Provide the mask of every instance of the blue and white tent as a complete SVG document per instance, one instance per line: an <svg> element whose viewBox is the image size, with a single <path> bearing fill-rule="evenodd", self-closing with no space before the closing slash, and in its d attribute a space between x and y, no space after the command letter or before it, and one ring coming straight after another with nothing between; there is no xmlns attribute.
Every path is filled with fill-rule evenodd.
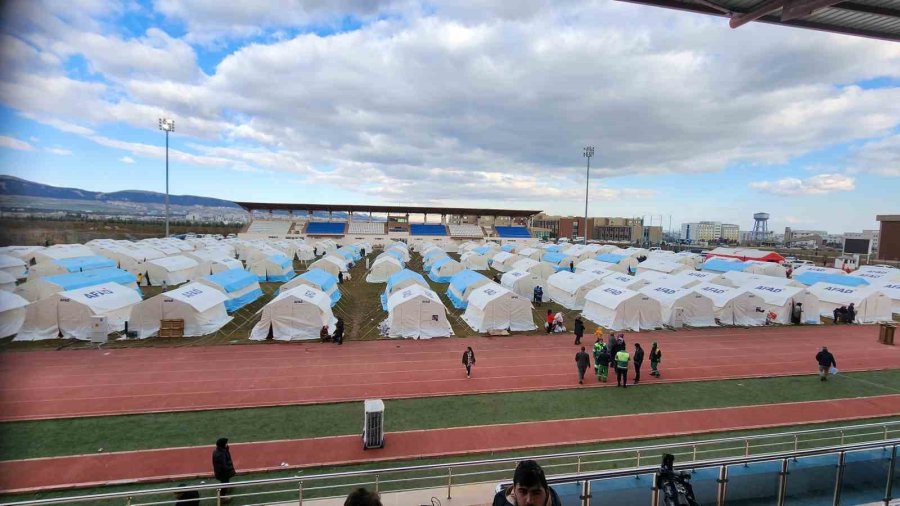
<svg viewBox="0 0 900 506"><path fill-rule="evenodd" d="M286 282L293 278L296 274L293 269L292 260L283 254L280 253L254 259L248 262L248 270L256 274L258 281L279 282Z"/></svg>
<svg viewBox="0 0 900 506"><path fill-rule="evenodd" d="M329 296L332 308L341 298L341 293L338 287L338 279L329 272L319 269L310 269L282 285L277 292L279 294L302 285L312 286Z"/></svg>
<svg viewBox="0 0 900 506"><path fill-rule="evenodd" d="M574 263L576 257L557 252L547 252L542 257L540 261L553 265L556 271L558 272L563 270L570 271L570 264Z"/></svg>
<svg viewBox="0 0 900 506"><path fill-rule="evenodd" d="M466 308L469 294L475 289L483 285L491 282L491 280L479 273L469 270L463 270L452 276L448 289L446 293L456 309L462 309Z"/></svg>
<svg viewBox="0 0 900 506"><path fill-rule="evenodd" d="M141 293L137 285L135 276L129 272L116 268L106 268L37 278L29 281L17 287L17 293L28 300L33 302L61 292L73 290L95 285L110 283L116 283L135 290L139 294Z"/></svg>
<svg viewBox="0 0 900 506"><path fill-rule="evenodd" d="M446 252L440 249L432 248L423 258L423 270L426 272L430 272L431 268L433 267L434 263L443 258L449 258Z"/></svg>
<svg viewBox="0 0 900 506"><path fill-rule="evenodd" d="M229 297L225 304L225 306L228 312L233 312L248 304L253 302L263 295L256 275L243 269L234 269L214 274L200 278L198 282L218 289Z"/></svg>
<svg viewBox="0 0 900 506"><path fill-rule="evenodd" d="M429 285L421 274L408 269L405 269L392 275L388 278L385 290L381 295L381 302L384 310L388 312L388 300L394 293L412 285L418 285L425 289L430 289Z"/></svg>
<svg viewBox="0 0 900 506"><path fill-rule="evenodd" d="M449 283L453 275L465 269L462 264L446 256L435 261L432 265L428 275L431 280L438 283Z"/></svg>
<svg viewBox="0 0 900 506"><path fill-rule="evenodd" d="M405 252L397 248L393 248L386 250L379 256L384 255L388 255L392 256L400 261L404 264L406 263L408 257L408 253L404 254Z"/></svg>
<svg viewBox="0 0 900 506"><path fill-rule="evenodd" d="M700 266L702 271L722 273L734 271L744 272L748 266L742 262L737 260L728 260L716 257L712 257L708 259Z"/></svg>
<svg viewBox="0 0 900 506"><path fill-rule="evenodd" d="M336 253L342 256L346 259L355 262L361 259L360 249L349 245L337 249Z"/></svg>
<svg viewBox="0 0 900 506"><path fill-rule="evenodd" d="M595 260L605 264L603 267L609 270L622 273L636 273L638 264L637 258L623 254L609 253L603 253L595 257Z"/></svg>
<svg viewBox="0 0 900 506"><path fill-rule="evenodd" d="M41 277L106 268L116 268L117 264L115 261L106 257L97 255L91 255L91 256L75 257L56 259L36 264L29 269L28 279L32 279Z"/></svg>

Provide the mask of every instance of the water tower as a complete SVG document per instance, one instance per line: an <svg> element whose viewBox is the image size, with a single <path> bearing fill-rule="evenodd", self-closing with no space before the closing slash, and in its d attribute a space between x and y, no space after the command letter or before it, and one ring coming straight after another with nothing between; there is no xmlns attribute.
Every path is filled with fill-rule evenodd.
<svg viewBox="0 0 900 506"><path fill-rule="evenodd" d="M767 222L769 218L769 213L754 213L754 227L752 233L752 240L756 242L764 242L768 237L768 233Z"/></svg>

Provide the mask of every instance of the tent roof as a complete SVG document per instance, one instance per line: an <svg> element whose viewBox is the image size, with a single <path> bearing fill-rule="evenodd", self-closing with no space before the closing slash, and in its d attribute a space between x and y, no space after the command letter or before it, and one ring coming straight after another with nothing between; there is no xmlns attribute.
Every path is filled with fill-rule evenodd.
<svg viewBox="0 0 900 506"><path fill-rule="evenodd" d="M863 277L808 271L799 274L793 277L794 280L808 286L814 285L818 283L823 283L848 286L855 286L868 285L869 281Z"/></svg>
<svg viewBox="0 0 900 506"><path fill-rule="evenodd" d="M583 274L566 271L561 271L551 275L548 279L548 283L552 283L553 286L565 290L570 293L573 293L583 286L598 280L593 277Z"/></svg>
<svg viewBox="0 0 900 506"><path fill-rule="evenodd" d="M394 286L408 279L414 279L423 286L429 286L422 275L409 269L404 269L389 276L387 282L386 290L390 292Z"/></svg>
<svg viewBox="0 0 900 506"><path fill-rule="evenodd" d="M27 300L14 293L4 290L0 290L0 312L3 312L25 307L30 303Z"/></svg>
<svg viewBox="0 0 900 506"><path fill-rule="evenodd" d="M494 255L492 260L495 262L503 262L509 259L510 258L516 257L518 255L504 251L500 251L502 252L497 253Z"/></svg>
<svg viewBox="0 0 900 506"><path fill-rule="evenodd" d="M742 262L736 259L731 259L711 257L704 262L701 266L703 270L723 273L726 272L737 271L742 272L747 266Z"/></svg>
<svg viewBox="0 0 900 506"><path fill-rule="evenodd" d="M233 269L206 276L203 279L220 286L228 293L234 292L242 289L249 285L258 282L257 275L242 269Z"/></svg>
<svg viewBox="0 0 900 506"><path fill-rule="evenodd" d="M372 268L373 266L385 263L390 263L402 268L404 263L392 255L388 255L386 256L381 256L375 259L375 260L372 264Z"/></svg>
<svg viewBox="0 0 900 506"><path fill-rule="evenodd" d="M396 307L410 300L422 297L429 299L443 307L443 304L435 292L429 289L423 287L417 284L414 284L393 293L388 299L388 311L392 311Z"/></svg>
<svg viewBox="0 0 900 506"><path fill-rule="evenodd" d="M89 255L91 256L76 257L57 259L53 260L54 263L63 267L69 272L77 272L83 270L89 270L91 269L117 267L116 262L106 257L95 255Z"/></svg>
<svg viewBox="0 0 900 506"><path fill-rule="evenodd" d="M266 305L270 305L288 298L298 299L308 302L317 306L324 311L331 312L331 300L329 296L322 291L308 285L300 285L282 292Z"/></svg>
<svg viewBox="0 0 900 506"><path fill-rule="evenodd" d="M147 263L159 266L169 271L175 271L194 268L199 265L197 261L186 256L180 255L166 257L150 260Z"/></svg>
<svg viewBox="0 0 900 506"><path fill-rule="evenodd" d="M776 305L783 305L792 297L805 290L804 288L788 286L781 286L762 282L748 284L742 288L755 294L761 297L766 303Z"/></svg>
<svg viewBox="0 0 900 506"><path fill-rule="evenodd" d="M613 264L617 264L623 260L628 257L626 255L622 255L611 253L604 253L594 257L599 261Z"/></svg>
<svg viewBox="0 0 900 506"><path fill-rule="evenodd" d="M704 282L689 289L705 296L711 299L716 307L722 307L731 300L740 295L748 291L743 288L735 288Z"/></svg>
<svg viewBox="0 0 900 506"><path fill-rule="evenodd" d="M188 304L200 313L227 301L228 297L218 290L212 287L198 283L192 282L160 295Z"/></svg>
<svg viewBox="0 0 900 506"><path fill-rule="evenodd" d="M505 297L508 297L514 294L506 288L496 283L490 282L472 291L467 302L470 306L474 305L476 308L484 309L491 301Z"/></svg>
<svg viewBox="0 0 900 506"><path fill-rule="evenodd" d="M134 290L123 286L117 283L103 283L61 292L57 295L61 298L69 299L89 307L96 312L105 312L120 309L141 302L141 296Z"/></svg>
<svg viewBox="0 0 900 506"><path fill-rule="evenodd" d="M692 290L683 288L671 283L662 282L656 283L642 287L638 291L643 294L662 302L666 302L666 305L670 305L683 297L692 293Z"/></svg>
<svg viewBox="0 0 900 506"><path fill-rule="evenodd" d="M542 261L554 264L558 264L568 258L568 255L563 253L551 252L553 251L545 253L542 257Z"/></svg>
<svg viewBox="0 0 900 506"><path fill-rule="evenodd" d="M594 302L604 307L615 309L621 304L626 301L641 294L635 291L623 287L615 286L601 286L590 291L586 295L586 301Z"/></svg>
<svg viewBox="0 0 900 506"><path fill-rule="evenodd" d="M488 278L477 272L471 270L465 269L453 275L450 281L450 285L458 291L462 292L470 285L481 280L488 280Z"/></svg>
<svg viewBox="0 0 900 506"><path fill-rule="evenodd" d="M540 263L539 261L529 258L521 258L514 263L513 266L514 269L522 270L526 270Z"/></svg>
<svg viewBox="0 0 900 506"><path fill-rule="evenodd" d="M876 287L864 286L856 286L856 287L830 283L820 282L809 287L808 290L822 301L831 303L840 304L855 302L859 301L878 291Z"/></svg>
<svg viewBox="0 0 900 506"><path fill-rule="evenodd" d="M21 259L13 256L5 255L0 255L0 268L19 267L25 267L26 263Z"/></svg>
<svg viewBox="0 0 900 506"><path fill-rule="evenodd" d="M298 276L300 278L320 286L325 291L330 290L331 287L337 284L337 278L325 270L313 268Z"/></svg>
<svg viewBox="0 0 900 506"><path fill-rule="evenodd" d="M684 269L684 265L680 263L663 259L658 257L656 258L649 258L643 262L641 262L637 267L665 273L671 273L672 271Z"/></svg>
<svg viewBox="0 0 900 506"><path fill-rule="evenodd" d="M136 282L136 277L132 274L126 271L116 268L104 268L44 277L43 280L58 286L63 290L73 290L100 284L109 283L128 284Z"/></svg>

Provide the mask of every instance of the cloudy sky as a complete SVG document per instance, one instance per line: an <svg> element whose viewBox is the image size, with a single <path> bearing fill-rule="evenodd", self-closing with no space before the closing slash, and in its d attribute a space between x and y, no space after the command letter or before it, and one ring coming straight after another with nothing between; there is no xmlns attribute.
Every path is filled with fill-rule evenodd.
<svg viewBox="0 0 900 506"><path fill-rule="evenodd" d="M591 175L592 216L643 216L663 224L716 219L751 228L753 212L770 212L772 228L823 228L836 233L876 227L875 214L900 211L900 44L758 24L731 30L724 19L610 1L473 0L461 1L292 0L233 2L216 0L78 1L5 0L0 29L0 172L45 183L103 191L130 189L164 191L164 134L158 130L158 117L174 118L177 131L170 137L171 193L259 201L466 205L537 209L575 215L583 213L585 169L582 146L595 145Z"/></svg>

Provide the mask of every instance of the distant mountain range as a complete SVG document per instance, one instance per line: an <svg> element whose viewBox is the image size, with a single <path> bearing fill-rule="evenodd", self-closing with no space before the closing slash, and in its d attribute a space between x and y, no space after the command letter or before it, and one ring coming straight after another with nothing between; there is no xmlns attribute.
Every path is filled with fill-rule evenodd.
<svg viewBox="0 0 900 506"><path fill-rule="evenodd" d="M73 188L57 187L25 180L17 177L6 175L0 175L0 195L10 195L74 200L108 202L130 202L142 204L165 204L165 194L163 193L135 190L127 190L109 193L97 192ZM169 199L171 205L240 208L234 202L213 198L188 195L170 195Z"/></svg>

